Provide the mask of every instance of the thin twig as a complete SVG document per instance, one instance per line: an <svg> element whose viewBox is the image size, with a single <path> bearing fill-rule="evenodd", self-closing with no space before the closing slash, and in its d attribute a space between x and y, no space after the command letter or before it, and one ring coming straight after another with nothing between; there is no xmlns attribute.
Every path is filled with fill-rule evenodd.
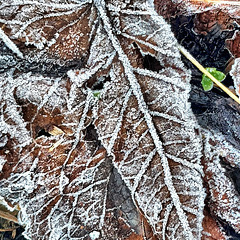
<svg viewBox="0 0 240 240"><path fill-rule="evenodd" d="M240 99L234 94L225 86L220 82L212 75L196 60L186 49L179 45L178 46L178 47L181 53L189 60L203 73L208 77L220 88L234 100L238 103L240 104Z"/></svg>

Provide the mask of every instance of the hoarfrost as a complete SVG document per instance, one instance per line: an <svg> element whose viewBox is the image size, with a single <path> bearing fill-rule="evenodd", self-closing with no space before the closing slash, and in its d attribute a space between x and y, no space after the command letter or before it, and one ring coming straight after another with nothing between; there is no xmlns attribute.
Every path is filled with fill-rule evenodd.
<svg viewBox="0 0 240 240"><path fill-rule="evenodd" d="M235 59L234 63L230 72L230 74L233 78L235 90L237 95L238 95L239 98L240 96L240 79L239 74L240 76L239 70L240 66L239 68L240 64L240 58L236 58L238 59Z"/></svg>
<svg viewBox="0 0 240 240"><path fill-rule="evenodd" d="M101 232L95 231L94 231L89 234L89 235L92 240L96 240L98 237L99 239L100 233Z"/></svg>
<svg viewBox="0 0 240 240"><path fill-rule="evenodd" d="M1 74L1 132L5 139L0 153L6 160L0 182L0 195L13 202L18 202L22 208L22 222L26 224L25 234L32 239L86 239L86 237L108 239L124 239L137 237L167 239L201 239L204 200L205 194L202 184L202 168L200 162L202 148L201 137L195 118L188 103L190 75L181 62L176 40L165 22L152 8L152 1L105 1L101 0L89 1L56 1L8 1L1 3L0 23L3 24L9 39L17 44L25 46L24 51L31 61L33 55L44 57L36 61L48 63L48 58L59 59L64 63L71 61L81 61L80 69L73 68L58 78L35 72L7 71ZM159 65L159 71L154 71L143 65L147 54L155 58ZM101 96L97 100L93 98L92 92L101 89Z"/></svg>
<svg viewBox="0 0 240 240"><path fill-rule="evenodd" d="M222 165L227 164L234 166L239 168L239 162L240 154L238 150L233 147L233 146L226 142L223 135L209 131L203 130L205 134L205 148L204 146L205 156L203 163L205 169L205 180L208 186L209 196L210 194L210 200L208 204L212 214L216 216L229 224L236 232L240 233L240 198L234 185L227 175L226 170Z"/></svg>
<svg viewBox="0 0 240 240"><path fill-rule="evenodd" d="M16 53L18 57L23 58L23 55L18 48L14 43L15 42L12 42L4 32L1 28L0 31L0 37L9 49L10 49L15 53Z"/></svg>
<svg viewBox="0 0 240 240"><path fill-rule="evenodd" d="M5 157L4 156L0 156L0 171L1 173L4 165L7 161Z"/></svg>

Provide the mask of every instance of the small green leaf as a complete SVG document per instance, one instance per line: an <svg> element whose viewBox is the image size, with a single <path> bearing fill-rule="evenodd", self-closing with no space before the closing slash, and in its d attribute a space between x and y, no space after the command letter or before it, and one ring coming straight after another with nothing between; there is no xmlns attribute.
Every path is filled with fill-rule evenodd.
<svg viewBox="0 0 240 240"><path fill-rule="evenodd" d="M204 74L203 78L202 76L202 81L201 81L203 89L206 91L210 91L213 87L213 82L210 80L212 79L210 79Z"/></svg>
<svg viewBox="0 0 240 240"><path fill-rule="evenodd" d="M210 91L213 87L213 83L211 79L209 78L204 74L202 76L202 80L201 82L204 90L206 91ZM214 76L217 80L221 82L222 81L224 80L226 76L225 74L221 72L216 70L216 68L206 68L206 70Z"/></svg>
<svg viewBox="0 0 240 240"><path fill-rule="evenodd" d="M100 91L93 91L93 95L94 97L99 99L100 97Z"/></svg>

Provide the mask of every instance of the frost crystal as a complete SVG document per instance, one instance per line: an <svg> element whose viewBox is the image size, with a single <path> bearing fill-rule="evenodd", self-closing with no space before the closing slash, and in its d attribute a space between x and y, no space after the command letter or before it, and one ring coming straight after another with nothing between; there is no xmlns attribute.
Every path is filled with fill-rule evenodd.
<svg viewBox="0 0 240 240"><path fill-rule="evenodd" d="M240 76L239 78L240 74L239 72L240 66L240 58L236 58L238 59L235 59L234 64L232 67L231 72L230 70L230 75L233 77L235 90L237 95L240 97Z"/></svg>
<svg viewBox="0 0 240 240"><path fill-rule="evenodd" d="M163 239L201 239L204 202L205 194L202 184L202 168L200 162L202 147L201 138L196 120L188 103L190 75L183 66L177 47L177 43L168 25L152 8L153 2L140 0L130 1L111 0L79 1L56 1L52 0L32 1L17 1L9 0L1 3L0 22L3 24L9 39L23 48L27 66L32 67L33 63L38 67L29 72L17 62L18 69L5 70L0 76L1 82L1 115L0 124L2 145L0 153L5 162L0 179L0 195L14 203L19 203L21 207L21 222L26 225L25 234L32 239L126 239L150 238ZM148 57L154 59L156 67L146 65ZM101 91L99 98L93 98L93 91ZM49 67L57 70L57 74L49 71Z"/></svg>
<svg viewBox="0 0 240 240"><path fill-rule="evenodd" d="M98 231L94 231L89 234L89 235L91 239L92 240L97 240L95 239L99 238L100 234Z"/></svg>
<svg viewBox="0 0 240 240"><path fill-rule="evenodd" d="M7 161L5 157L1 156L0 157L0 172L1 172L4 165Z"/></svg>

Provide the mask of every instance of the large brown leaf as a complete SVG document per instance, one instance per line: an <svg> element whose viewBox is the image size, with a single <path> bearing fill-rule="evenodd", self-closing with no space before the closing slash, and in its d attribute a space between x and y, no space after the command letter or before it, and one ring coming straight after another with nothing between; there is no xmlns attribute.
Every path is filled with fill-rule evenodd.
<svg viewBox="0 0 240 240"><path fill-rule="evenodd" d="M186 70L181 62L176 40L164 20L153 11L145 1L84 1L59 2L46 0L41 2L29 1L7 1L1 2L2 39L9 49L21 57L20 50L25 59L17 61L18 71L11 70L1 74L1 159L2 171L0 185L0 194L13 203L19 203L21 207L22 221L26 226L26 235L33 239L143 239L201 239L204 199L205 195L202 184L202 168L200 164L202 145L197 123L188 102L190 74ZM73 60L82 62L82 68L68 71L68 76L54 77L43 76L39 73L22 73L22 61L35 61L47 65L49 59L54 59L59 66ZM92 89L98 89L100 97L94 98ZM149 65L149 59L155 63Z"/></svg>

